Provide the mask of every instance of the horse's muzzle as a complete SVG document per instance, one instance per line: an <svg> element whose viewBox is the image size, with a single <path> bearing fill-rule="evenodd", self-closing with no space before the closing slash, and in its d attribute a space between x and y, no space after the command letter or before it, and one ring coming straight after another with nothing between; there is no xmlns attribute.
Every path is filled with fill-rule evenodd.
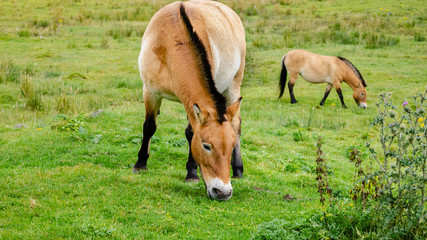
<svg viewBox="0 0 427 240"><path fill-rule="evenodd" d="M367 103L360 103L359 107L363 108L364 109L368 108L367 107Z"/></svg>
<svg viewBox="0 0 427 240"><path fill-rule="evenodd" d="M210 198L222 201L227 201L232 195L233 188L232 187L230 183L226 184L225 184L220 180L216 178L209 184L207 184L207 191L208 195Z"/></svg>

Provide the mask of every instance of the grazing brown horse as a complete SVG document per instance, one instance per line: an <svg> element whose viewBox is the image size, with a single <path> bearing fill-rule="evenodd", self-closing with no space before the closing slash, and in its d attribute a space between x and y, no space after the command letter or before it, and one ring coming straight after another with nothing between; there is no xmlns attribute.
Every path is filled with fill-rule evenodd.
<svg viewBox="0 0 427 240"><path fill-rule="evenodd" d="M341 84L344 80L353 90L353 97L359 107L367 108L366 95L366 88L367 86L361 74L355 66L351 62L344 58L340 57L318 55L304 50L293 50L284 55L281 62L282 68L280 78L280 93L279 98L283 95L288 71L290 76L288 86L292 104L297 102L294 96L293 88L299 74L308 82L315 83L327 83L326 91L323 98L320 103L322 107L333 86L335 88L339 96L343 108L347 108L344 101L341 89Z"/></svg>
<svg viewBox="0 0 427 240"><path fill-rule="evenodd" d="M225 5L217 2L209 1L189 1L172 3L159 10L152 18L144 34L139 59L140 74L144 84L143 94L146 113L143 128L143 138L137 161L133 168L134 173L147 168L150 140L156 130L156 119L163 98L182 103L186 111L189 123L185 133L189 146L189 154L186 166L187 170L186 181L198 181L197 166L199 166L208 194L212 199L227 200L232 196L232 187L230 181L230 163L233 170L233 177L241 177L243 172L243 166L240 153L240 87L243 76L245 62L246 48L244 28L238 15Z"/></svg>

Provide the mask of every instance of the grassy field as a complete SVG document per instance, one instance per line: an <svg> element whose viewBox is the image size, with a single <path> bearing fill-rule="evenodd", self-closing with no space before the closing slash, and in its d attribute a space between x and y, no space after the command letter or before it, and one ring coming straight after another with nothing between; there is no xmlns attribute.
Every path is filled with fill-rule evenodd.
<svg viewBox="0 0 427 240"><path fill-rule="evenodd" d="M258 225L276 218L292 220L306 217L320 208L315 179L316 142L320 135L324 140L323 150L332 170L331 185L337 197L347 198L352 183L354 167L347 161L348 149L352 146L362 147L367 140L377 142L378 130L369 126L376 113L375 103L382 92L393 92L392 99L397 106L419 91L424 91L427 84L427 4L424 0L392 1L301 0L223 1L239 14L245 27L247 43L247 62L242 92L242 157L245 169L244 178L231 181L234 188L233 197L225 203L208 199L203 183L184 183L188 147L185 138L186 117L183 106L164 100L158 122L158 129L152 140L148 171L138 174L131 173L141 141L144 110L142 99L142 86L137 65L141 37L152 15L169 1L138 0L122 2L108 0L104 1L54 0L7 1L1 0L0 8L0 239L83 239L102 238L125 239L249 239L255 234ZM318 107L326 86L309 84L299 78L294 90L298 103L291 105L287 88L283 99L277 100L281 58L286 52L299 47L320 54L342 56L353 62L361 72L368 85L368 110L359 109L353 101L351 87L343 85L343 95L349 109L342 109L337 94L332 91L324 107ZM294 197L293 201L284 200L286 193Z"/></svg>

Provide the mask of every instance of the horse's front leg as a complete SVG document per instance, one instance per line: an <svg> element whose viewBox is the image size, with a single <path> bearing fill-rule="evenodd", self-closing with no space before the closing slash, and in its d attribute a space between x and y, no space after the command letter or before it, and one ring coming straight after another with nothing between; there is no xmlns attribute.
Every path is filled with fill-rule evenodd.
<svg viewBox="0 0 427 240"><path fill-rule="evenodd" d="M324 96L320 103L321 106L323 106L333 86L333 85L328 83L326 89Z"/></svg>
<svg viewBox="0 0 427 240"><path fill-rule="evenodd" d="M236 133L237 131L236 138L237 138L235 147L234 147L232 155L232 162L231 162L233 173L233 178L241 178L243 175L243 163L241 157L240 145L241 125L241 118L240 116L235 120L239 122L236 125L238 124Z"/></svg>
<svg viewBox="0 0 427 240"><path fill-rule="evenodd" d="M341 88L337 88L336 90L338 94L343 108L347 109L347 106L345 105L342 93Z"/></svg>
<svg viewBox="0 0 427 240"><path fill-rule="evenodd" d="M145 119L143 126L143 137L141 147L138 154L138 159L133 168L133 172L138 173L141 169L146 171L147 167L147 160L149 157L149 150L151 138L154 134L156 130L156 118L158 114L161 103L161 98L157 98L151 95L148 91L144 91L144 98L145 108L146 112Z"/></svg>
<svg viewBox="0 0 427 240"><path fill-rule="evenodd" d="M198 166L194 159L192 155L191 148L191 144L193 136L194 133L193 133L191 125L189 123L185 131L186 138L188 142L189 146L189 154L188 159L186 164L187 174L185 181L199 181L200 179L197 174L197 166Z"/></svg>

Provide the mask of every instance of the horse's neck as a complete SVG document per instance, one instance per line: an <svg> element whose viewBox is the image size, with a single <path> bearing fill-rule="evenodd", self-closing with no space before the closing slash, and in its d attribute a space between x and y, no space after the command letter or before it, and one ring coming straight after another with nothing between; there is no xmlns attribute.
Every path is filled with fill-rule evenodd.
<svg viewBox="0 0 427 240"><path fill-rule="evenodd" d="M200 108L205 109L215 109L215 104L208 90L205 86L203 81L206 81L202 77L197 74L192 75L194 76L188 76L185 80L186 84L178 84L176 87L177 96L180 100L183 105L188 117L189 122L193 125L196 121L193 108L194 104L197 104Z"/></svg>
<svg viewBox="0 0 427 240"><path fill-rule="evenodd" d="M361 81L356 75L350 67L346 66L347 70L346 70L344 79L343 81L347 83L353 90L360 88L362 83L361 82Z"/></svg>

